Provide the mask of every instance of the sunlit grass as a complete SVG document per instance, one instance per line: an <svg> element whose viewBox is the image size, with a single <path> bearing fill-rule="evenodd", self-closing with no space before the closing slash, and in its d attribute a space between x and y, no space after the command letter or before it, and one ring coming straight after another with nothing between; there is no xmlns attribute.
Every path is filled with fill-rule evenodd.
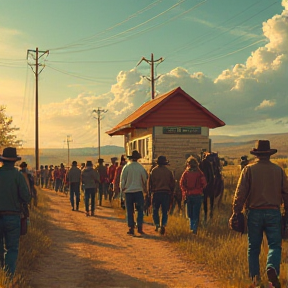
<svg viewBox="0 0 288 288"><path fill-rule="evenodd" d="M170 216L168 223L167 238L185 252L185 254L193 260L201 264L205 264L206 269L211 272L223 283L223 287L233 287L238 288L247 287L251 283L248 273L247 248L247 235L240 235L239 233L229 230L228 225L228 220L231 215L231 205L234 193L240 172L239 166L229 166L224 168L223 173L224 173L225 189L223 200L219 208L215 207L214 217L206 223L201 221L197 236L189 232L189 227L188 220L182 217ZM288 283L287 279L288 267L287 261L288 253L288 243L283 241L283 248L281 269L280 278L283 286ZM268 249L266 238L262 245L260 259L261 275L264 283L268 283L265 273L266 257ZM203 219L203 214L200 218Z"/></svg>

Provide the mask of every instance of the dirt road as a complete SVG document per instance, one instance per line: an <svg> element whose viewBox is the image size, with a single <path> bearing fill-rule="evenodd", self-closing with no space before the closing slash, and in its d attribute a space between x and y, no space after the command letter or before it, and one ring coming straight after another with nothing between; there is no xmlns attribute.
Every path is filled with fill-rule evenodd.
<svg viewBox="0 0 288 288"><path fill-rule="evenodd" d="M32 277L30 285L34 288L46 288L107 287L147 287L151 288L170 287L196 287L215 288L220 287L203 268L194 263L188 262L182 259L180 253L169 243L165 240L165 236L161 236L155 232L153 225L143 224L146 235L133 237L126 235L128 230L125 219L121 219L111 207L96 207L96 217L86 217L84 213L83 204L79 206L81 211L71 211L69 199L62 194L58 195L53 191L45 190L51 201L49 213L51 217L49 231L52 242L51 248L40 260Z"/></svg>

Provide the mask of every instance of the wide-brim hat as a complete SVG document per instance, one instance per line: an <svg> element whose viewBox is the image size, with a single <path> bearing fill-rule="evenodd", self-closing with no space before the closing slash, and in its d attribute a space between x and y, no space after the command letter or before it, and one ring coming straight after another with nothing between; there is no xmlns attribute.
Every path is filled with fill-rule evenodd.
<svg viewBox="0 0 288 288"><path fill-rule="evenodd" d="M91 167L93 167L93 165L92 161L89 160L86 162L86 166Z"/></svg>
<svg viewBox="0 0 288 288"><path fill-rule="evenodd" d="M115 161L118 160L118 157L113 157L112 156L111 161Z"/></svg>
<svg viewBox="0 0 288 288"><path fill-rule="evenodd" d="M103 163L104 161L104 159L100 158L98 159L98 163Z"/></svg>
<svg viewBox="0 0 288 288"><path fill-rule="evenodd" d="M157 164L160 165L168 165L169 163L169 162L166 158L165 156L159 156L156 161Z"/></svg>
<svg viewBox="0 0 288 288"><path fill-rule="evenodd" d="M142 158L141 154L136 150L133 150L131 155L127 155L127 158L132 159L138 160L138 159Z"/></svg>
<svg viewBox="0 0 288 288"><path fill-rule="evenodd" d="M268 140L258 140L255 145L256 147L257 148L253 148L250 152L250 154L258 156L259 155L272 155L276 153L277 153L277 149L270 149L270 141Z"/></svg>
<svg viewBox="0 0 288 288"><path fill-rule="evenodd" d="M21 157L17 155L16 148L12 147L8 147L3 149L3 153L4 154L0 155L0 160L2 160L14 162L21 160Z"/></svg>

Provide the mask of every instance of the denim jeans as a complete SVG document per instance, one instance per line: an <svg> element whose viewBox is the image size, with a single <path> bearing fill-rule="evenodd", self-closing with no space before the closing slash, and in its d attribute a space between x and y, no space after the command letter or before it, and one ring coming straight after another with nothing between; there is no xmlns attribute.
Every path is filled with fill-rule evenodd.
<svg viewBox="0 0 288 288"><path fill-rule="evenodd" d="M95 196L97 188L85 188L85 211L88 212L89 212L89 203L91 197L91 212L94 212L95 208Z"/></svg>
<svg viewBox="0 0 288 288"><path fill-rule="evenodd" d="M102 204L102 199L104 194L104 198L106 201L107 197L107 195L105 199L105 185L107 184L103 183L100 183L99 186L99 206L103 205Z"/></svg>
<svg viewBox="0 0 288 288"><path fill-rule="evenodd" d="M71 183L70 184L70 202L72 207L74 208L75 203L74 202L74 195L76 199L76 207L79 207L80 197L80 183L78 182L73 182Z"/></svg>
<svg viewBox="0 0 288 288"><path fill-rule="evenodd" d="M62 181L60 178L56 178L55 181L55 191L58 192L58 190L61 191L61 187Z"/></svg>
<svg viewBox="0 0 288 288"><path fill-rule="evenodd" d="M143 192L141 191L137 191L139 192L125 193L126 217L127 216L128 227L133 228L134 228L134 204L138 213L137 218L137 226L141 228L143 224L143 220L144 212L143 213L144 207L144 199Z"/></svg>
<svg viewBox="0 0 288 288"><path fill-rule="evenodd" d="M199 221L201 206L204 198L202 194L198 195L191 195L187 197L187 211L188 217L190 221L190 230L193 230L193 234L197 234L198 225Z"/></svg>
<svg viewBox="0 0 288 288"><path fill-rule="evenodd" d="M4 258L4 265L6 266L4 266L8 273L9 273L13 276L15 272L17 259L18 257L19 242L20 236L20 215L0 215L0 238L3 242L3 238L4 240L6 252L1 249L2 254L4 252L4 257L1 254L1 258Z"/></svg>
<svg viewBox="0 0 288 288"><path fill-rule="evenodd" d="M155 225L158 226L165 226L167 225L168 217L168 213L170 201L170 196L168 192L155 192L157 193L153 193L152 203L153 211L153 220ZM161 225L160 224L159 211L161 205L162 214Z"/></svg>
<svg viewBox="0 0 288 288"><path fill-rule="evenodd" d="M248 217L247 221L248 229L248 253L249 273L251 277L253 277L260 274L259 262L259 258L263 236L263 231L266 235L269 249L267 257L266 268L273 267L275 268L278 275L280 271L281 251L282 251L281 246L282 241L281 236L281 215L280 210L272 209L250 209L248 212Z"/></svg>

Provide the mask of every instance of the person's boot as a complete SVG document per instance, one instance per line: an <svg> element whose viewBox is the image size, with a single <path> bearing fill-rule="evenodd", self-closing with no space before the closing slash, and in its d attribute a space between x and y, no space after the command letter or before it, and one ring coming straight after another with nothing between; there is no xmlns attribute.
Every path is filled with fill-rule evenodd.
<svg viewBox="0 0 288 288"><path fill-rule="evenodd" d="M129 235L133 236L134 234L134 226L133 228L129 228L128 233L127 231L127 235Z"/></svg>
<svg viewBox="0 0 288 288"><path fill-rule="evenodd" d="M213 217L213 211L210 211L210 215L209 216L211 220Z"/></svg>
<svg viewBox="0 0 288 288"><path fill-rule="evenodd" d="M76 206L76 211L79 211L79 203L77 203Z"/></svg>
<svg viewBox="0 0 288 288"><path fill-rule="evenodd" d="M271 281L271 285L272 284L274 288L281 288L281 285L279 280L278 277L276 270L274 267L269 267L267 270L267 276L270 283Z"/></svg>
<svg viewBox="0 0 288 288"><path fill-rule="evenodd" d="M138 226L137 229L138 233L142 235L145 234L143 230L142 226Z"/></svg>
<svg viewBox="0 0 288 288"><path fill-rule="evenodd" d="M165 234L165 227L163 226L161 226L160 230L160 234L163 235Z"/></svg>
<svg viewBox="0 0 288 288"><path fill-rule="evenodd" d="M261 278L259 275L254 275L256 276L252 277L252 284L248 287L251 288L265 288L264 284L262 283Z"/></svg>
<svg viewBox="0 0 288 288"><path fill-rule="evenodd" d="M73 205L72 207L72 211L76 210L75 209Z"/></svg>
<svg viewBox="0 0 288 288"><path fill-rule="evenodd" d="M86 217L90 216L89 211L86 211Z"/></svg>
<svg viewBox="0 0 288 288"><path fill-rule="evenodd" d="M157 223L155 226L155 230L157 233L160 227L159 223L158 225Z"/></svg>
<svg viewBox="0 0 288 288"><path fill-rule="evenodd" d="M95 215L93 210L92 212L91 210L91 216L94 216Z"/></svg>

